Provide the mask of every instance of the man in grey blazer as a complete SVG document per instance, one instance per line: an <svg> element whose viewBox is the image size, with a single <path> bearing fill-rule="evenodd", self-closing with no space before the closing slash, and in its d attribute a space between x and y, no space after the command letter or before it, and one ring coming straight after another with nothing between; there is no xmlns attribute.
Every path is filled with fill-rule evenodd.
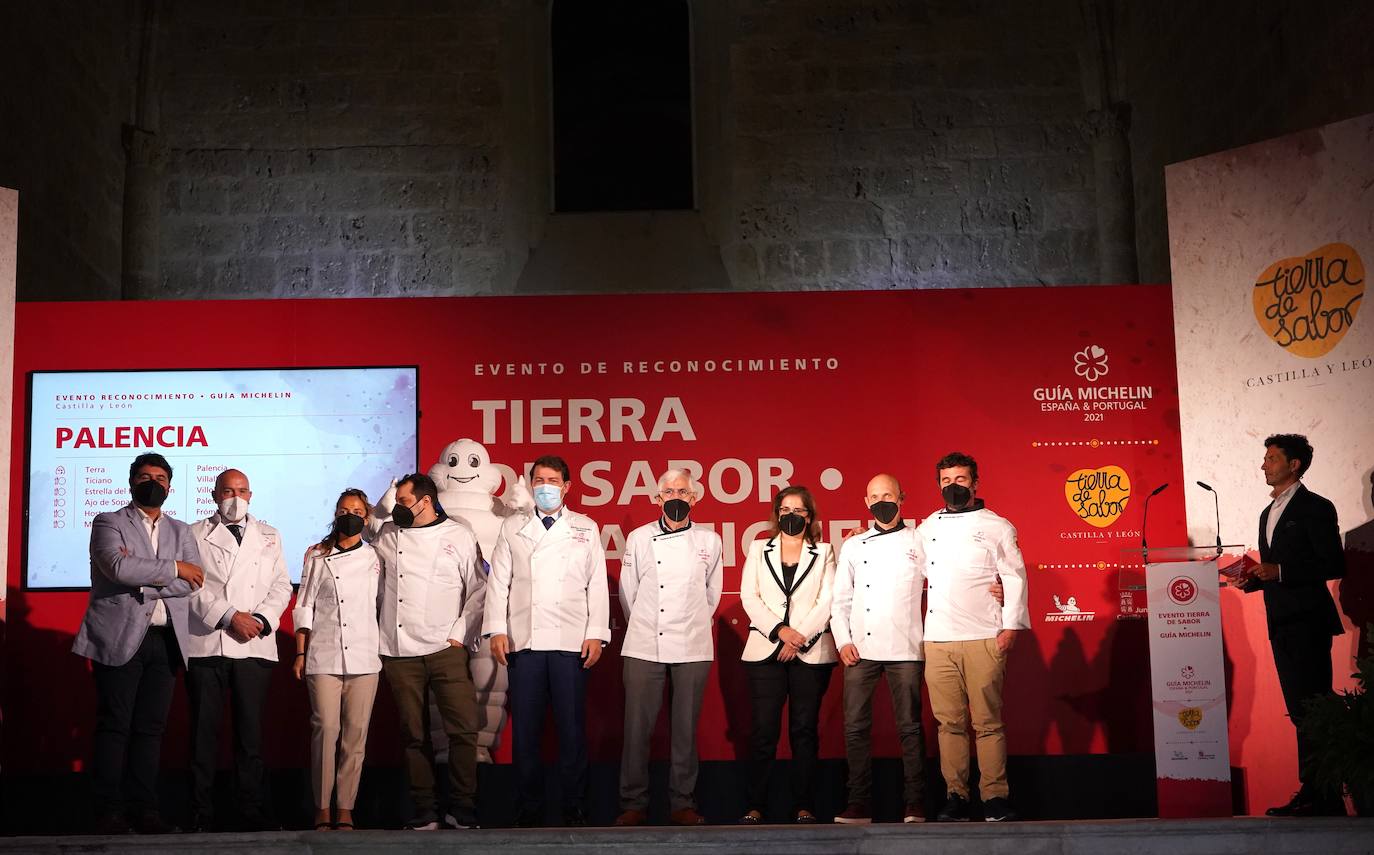
<svg viewBox="0 0 1374 855"><path fill-rule="evenodd" d="M156 788L161 743L178 670L184 666L188 629L188 596L203 584L199 552L189 526L161 512L172 480L172 467L160 454L150 453L139 455L130 467L129 483L133 501L121 510L98 514L92 522L90 543L91 583L88 607L72 651L92 660L98 702L91 771L98 815L95 829L99 834L177 832L160 816Z"/></svg>

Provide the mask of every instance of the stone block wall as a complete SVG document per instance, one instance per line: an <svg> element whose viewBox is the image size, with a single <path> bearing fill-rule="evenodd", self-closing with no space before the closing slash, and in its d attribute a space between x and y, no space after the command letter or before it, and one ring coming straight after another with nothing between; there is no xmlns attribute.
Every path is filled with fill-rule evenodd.
<svg viewBox="0 0 1374 855"><path fill-rule="evenodd" d="M1103 0L1086 6L1079 0L693 0L700 228L683 227L682 252L713 252L715 289L972 287L1096 282L1120 248L1098 230L1104 220L1135 221L1140 281L1168 281L1163 165L1374 110L1374 4L1324 0L1248 3L1230 0L1193 6ZM0 31L0 183L20 190L20 299L115 299L121 295L121 229L142 211L124 212L123 125L134 121L141 16L150 3L161 11L151 128L162 157L157 185L153 299L513 293L534 251L548 280L573 257L616 257L616 245L568 250L540 244L548 222L547 0L64 0L19 0ZM1129 105L1134 201L1106 185L1093 136L1096 83L1088 17L1109 21L1119 86L1112 97ZM567 278L557 291L604 289L605 277ZM590 227L548 233L614 234Z"/></svg>
<svg viewBox="0 0 1374 855"><path fill-rule="evenodd" d="M502 84L497 72L501 3L410 0L400 4L354 0L197 0L177 3L165 73L161 137L168 150L161 221L161 297L272 297L479 293L493 290L505 266L498 176L502 154Z"/></svg>
<svg viewBox="0 0 1374 855"><path fill-rule="evenodd" d="M131 39L131 5L123 2L17 2L6 4L0 26L0 185L19 191L18 298L24 300L113 299L119 298L124 165L121 127L132 115L136 67Z"/></svg>
<svg viewBox="0 0 1374 855"><path fill-rule="evenodd" d="M1124 6L1122 56L1133 117L1131 136L1137 207L1137 230L1141 281L1170 281L1164 165L1374 112L1374 3L1337 0L1262 2L1223 1L1189 6L1185 15L1172 3L1131 3ZM1310 248L1292 248L1298 255Z"/></svg>
<svg viewBox="0 0 1374 855"><path fill-rule="evenodd" d="M1079 283L1097 280L1095 205L1091 152L1083 130L1085 109L1076 45L1080 27L1074 3L910 3L891 0L750 0L741 6L731 57L735 127L734 192L738 220L725 252L736 287L889 288Z"/></svg>

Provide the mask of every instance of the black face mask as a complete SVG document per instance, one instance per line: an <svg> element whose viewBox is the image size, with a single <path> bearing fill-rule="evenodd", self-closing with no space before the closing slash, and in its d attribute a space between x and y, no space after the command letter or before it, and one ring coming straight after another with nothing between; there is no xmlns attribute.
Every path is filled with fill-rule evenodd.
<svg viewBox="0 0 1374 855"><path fill-rule="evenodd" d="M942 488L941 493L945 501L948 508L955 509L964 507L971 499L973 494L969 487L959 484L949 484Z"/></svg>
<svg viewBox="0 0 1374 855"><path fill-rule="evenodd" d="M337 534L343 537L352 537L360 534L364 527L364 519L360 516L350 513L345 513L335 517L334 522L334 529Z"/></svg>
<svg viewBox="0 0 1374 855"><path fill-rule="evenodd" d="M409 528L413 526L415 522L415 515L413 507L408 507L397 502L392 511L392 520L399 528ZM420 502L416 502L417 507Z"/></svg>
<svg viewBox="0 0 1374 855"><path fill-rule="evenodd" d="M869 506L869 510L873 517L879 522L885 525L889 524L897 517L899 510L899 504L889 501L879 501Z"/></svg>
<svg viewBox="0 0 1374 855"><path fill-rule="evenodd" d="M133 485L131 492L135 502L141 507L158 508L163 505L168 495L168 490L155 480L146 480Z"/></svg>
<svg viewBox="0 0 1374 855"><path fill-rule="evenodd" d="M779 527L781 531L790 536L799 536L807 529L807 521L802 515L796 514L784 514L779 517Z"/></svg>
<svg viewBox="0 0 1374 855"><path fill-rule="evenodd" d="M691 510L690 504L684 500L675 498L668 501L663 504L663 510L666 517L673 522L681 522L687 518Z"/></svg>

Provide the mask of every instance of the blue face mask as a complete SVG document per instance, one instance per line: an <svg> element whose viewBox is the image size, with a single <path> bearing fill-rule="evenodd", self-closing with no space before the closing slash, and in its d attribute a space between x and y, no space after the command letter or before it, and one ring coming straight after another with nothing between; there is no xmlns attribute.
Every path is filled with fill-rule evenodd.
<svg viewBox="0 0 1374 855"><path fill-rule="evenodd" d="M559 508L563 501L563 492L560 487L548 484L541 484L534 487L533 492L534 499L538 508L546 513L551 513Z"/></svg>

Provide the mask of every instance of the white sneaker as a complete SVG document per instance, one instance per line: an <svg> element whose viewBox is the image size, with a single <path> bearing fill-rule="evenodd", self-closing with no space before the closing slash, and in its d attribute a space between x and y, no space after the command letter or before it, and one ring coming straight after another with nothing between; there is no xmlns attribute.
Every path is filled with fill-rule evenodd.
<svg viewBox="0 0 1374 855"><path fill-rule="evenodd" d="M443 827L437 819L433 819L426 822L417 820L410 821L406 826L407 830L422 831L436 831Z"/></svg>
<svg viewBox="0 0 1374 855"><path fill-rule="evenodd" d="M445 827L451 829L465 830L466 829L474 829L479 827L475 818L461 821L452 814L445 814L444 819Z"/></svg>

